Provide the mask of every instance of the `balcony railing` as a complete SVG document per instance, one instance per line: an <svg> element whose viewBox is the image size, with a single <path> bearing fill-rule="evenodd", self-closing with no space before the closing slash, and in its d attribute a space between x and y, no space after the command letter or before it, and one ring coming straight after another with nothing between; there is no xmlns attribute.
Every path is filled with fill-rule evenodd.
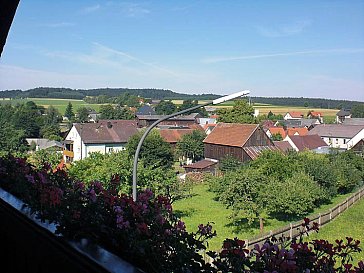
<svg viewBox="0 0 364 273"><path fill-rule="evenodd" d="M61 237L54 234L55 228L55 224L43 223L34 216L22 201L0 188L0 217L1 221L0 230L0 237L1 243L0 247L1 267L1 272L30 272L46 273L50 272L57 273L65 272L70 273L75 272L111 272L142 273L142 271L102 248L86 240L76 241L68 241Z"/></svg>

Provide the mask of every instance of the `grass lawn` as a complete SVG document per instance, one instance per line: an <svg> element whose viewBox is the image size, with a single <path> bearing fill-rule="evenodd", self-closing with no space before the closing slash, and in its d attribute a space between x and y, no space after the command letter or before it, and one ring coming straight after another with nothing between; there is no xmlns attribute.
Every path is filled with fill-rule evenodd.
<svg viewBox="0 0 364 273"><path fill-rule="evenodd" d="M363 251L354 256L356 263L360 260L364 260L364 198L363 198L331 222L324 226L320 229L319 233L310 234L309 238L310 240L315 239L325 239L333 243L336 239L345 239L345 237L351 237L357 240L361 240L361 247Z"/></svg>
<svg viewBox="0 0 364 273"><path fill-rule="evenodd" d="M69 102L71 102L73 107L74 112L76 112L78 108L83 107L88 107L93 109L97 111L99 111L100 105L102 104L89 104L83 101L84 100L66 99L62 99L42 98L25 98L27 99L4 100L0 100L0 103L12 103L13 106L17 103L24 103L28 101L32 101L38 105L40 105L46 107L46 108L52 105L54 107L62 114L64 114L66 108Z"/></svg>
<svg viewBox="0 0 364 273"><path fill-rule="evenodd" d="M188 231L193 232L197 230L197 226L201 223L214 222L213 227L217 232L217 236L211 240L209 245L211 250L219 250L225 238L230 238L237 237L241 239L248 239L259 234L259 226L258 222L255 226L250 227L245 223L243 223L238 226L233 225L230 218L231 210L227 209L222 203L214 200L214 193L208 191L208 184L199 184L194 186L192 192L194 197L176 201L173 205L174 210L179 214L182 219L186 224ZM286 225L289 224L289 221L281 221L274 219L266 219L264 225L264 231L273 230ZM312 214L315 214L326 211L336 204L341 202L351 194L338 196L333 199L332 204L325 205L315 210Z"/></svg>

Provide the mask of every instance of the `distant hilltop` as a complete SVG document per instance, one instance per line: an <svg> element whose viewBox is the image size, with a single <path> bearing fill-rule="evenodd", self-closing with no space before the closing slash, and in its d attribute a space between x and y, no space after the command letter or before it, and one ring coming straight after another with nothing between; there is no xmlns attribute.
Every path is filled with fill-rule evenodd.
<svg viewBox="0 0 364 273"><path fill-rule="evenodd" d="M188 99L195 100L212 100L220 97L220 95L212 94L189 94L177 93L167 89L158 89L148 88L140 89L118 88L79 89L44 87L39 87L23 91L24 90L6 90L0 91L0 98L47 98L70 99L83 99L88 96L97 96L104 95L112 97L117 97L124 93L127 93L149 99L164 100L184 100ZM353 105L360 104L364 102L344 100L338 100L318 98L312 98L272 97L250 97L251 102L258 103L285 106L294 106L318 108L331 109L351 109Z"/></svg>

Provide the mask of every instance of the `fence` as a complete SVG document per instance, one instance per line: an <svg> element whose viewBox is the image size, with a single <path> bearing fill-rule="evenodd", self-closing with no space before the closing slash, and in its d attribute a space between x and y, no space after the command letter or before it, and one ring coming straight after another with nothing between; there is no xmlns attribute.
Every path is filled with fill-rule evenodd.
<svg viewBox="0 0 364 273"><path fill-rule="evenodd" d="M313 217L310 217L310 222L317 222L321 226L325 225L331 221L359 200L364 197L364 187L363 187L351 196L341 203L323 213L320 213ZM255 244L261 245L268 239L273 236L277 238L281 237L290 238L294 238L298 236L300 232L300 228L302 223L302 221L298 222L292 223L284 227L278 229L274 231L270 231L262 235L257 236L246 241L249 249L253 248Z"/></svg>

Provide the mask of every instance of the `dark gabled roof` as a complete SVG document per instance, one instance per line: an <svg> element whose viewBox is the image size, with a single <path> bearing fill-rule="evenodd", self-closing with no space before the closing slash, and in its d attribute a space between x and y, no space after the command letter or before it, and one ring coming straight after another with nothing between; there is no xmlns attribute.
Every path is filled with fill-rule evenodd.
<svg viewBox="0 0 364 273"><path fill-rule="evenodd" d="M274 145L279 148L282 152L288 152L289 150L293 150L293 148L289 142L287 141L273 141Z"/></svg>
<svg viewBox="0 0 364 273"><path fill-rule="evenodd" d="M217 162L215 161L207 160L206 159L199 161L182 167L185 167L183 168L197 169L201 169L201 170L212 166L217 164Z"/></svg>
<svg viewBox="0 0 364 273"><path fill-rule="evenodd" d="M82 140L85 144L91 144L114 143L126 143L129 139L132 136L138 132L137 127L136 121L132 120L101 120L97 123L93 123L77 124L74 125L78 132L81 136Z"/></svg>
<svg viewBox="0 0 364 273"><path fill-rule="evenodd" d="M345 118L347 119L343 120L342 124L345 125L364 125L364 118Z"/></svg>
<svg viewBox="0 0 364 273"><path fill-rule="evenodd" d="M137 118L140 120L157 120L166 117L165 115L137 115ZM182 116L178 116L168 119L169 120L181 120L185 121L186 120L191 121L195 121L195 117L191 116L187 115L189 116L180 115Z"/></svg>
<svg viewBox="0 0 364 273"><path fill-rule="evenodd" d="M243 149L252 160L254 160L258 158L264 151L279 151L281 150L277 147L273 146L250 146L248 147L243 147Z"/></svg>
<svg viewBox="0 0 364 273"><path fill-rule="evenodd" d="M136 115L155 115L156 113L153 108L148 105L145 105L141 107L137 110Z"/></svg>
<svg viewBox="0 0 364 273"><path fill-rule="evenodd" d="M352 138L356 135L363 129L364 129L364 125L354 125L334 124L323 124L315 126L312 130L308 131L308 135L318 134L321 137L325 137L336 138L334 137L343 138Z"/></svg>
<svg viewBox="0 0 364 273"><path fill-rule="evenodd" d="M316 124L318 120L316 119L301 119L299 120L282 120L278 122L282 123L285 126L289 128L295 127L296 128L307 127L305 126L310 127L311 125L315 125L315 122Z"/></svg>
<svg viewBox="0 0 364 273"><path fill-rule="evenodd" d="M344 110L343 109L341 110L335 115L343 117L345 116L349 116L351 114L350 111Z"/></svg>
<svg viewBox="0 0 364 273"><path fill-rule="evenodd" d="M315 149L319 147L324 147L328 146L325 141L322 140L320 136L316 134L317 135L311 135L299 136L301 135L289 136L289 137L294 144L298 149L300 151L302 151L306 149L311 150Z"/></svg>
<svg viewBox="0 0 364 273"><path fill-rule="evenodd" d="M209 135L205 138L203 142L206 143L222 145L240 147L244 146L244 145L254 132L256 130L260 127L256 124L249 124L227 123L218 123Z"/></svg>

